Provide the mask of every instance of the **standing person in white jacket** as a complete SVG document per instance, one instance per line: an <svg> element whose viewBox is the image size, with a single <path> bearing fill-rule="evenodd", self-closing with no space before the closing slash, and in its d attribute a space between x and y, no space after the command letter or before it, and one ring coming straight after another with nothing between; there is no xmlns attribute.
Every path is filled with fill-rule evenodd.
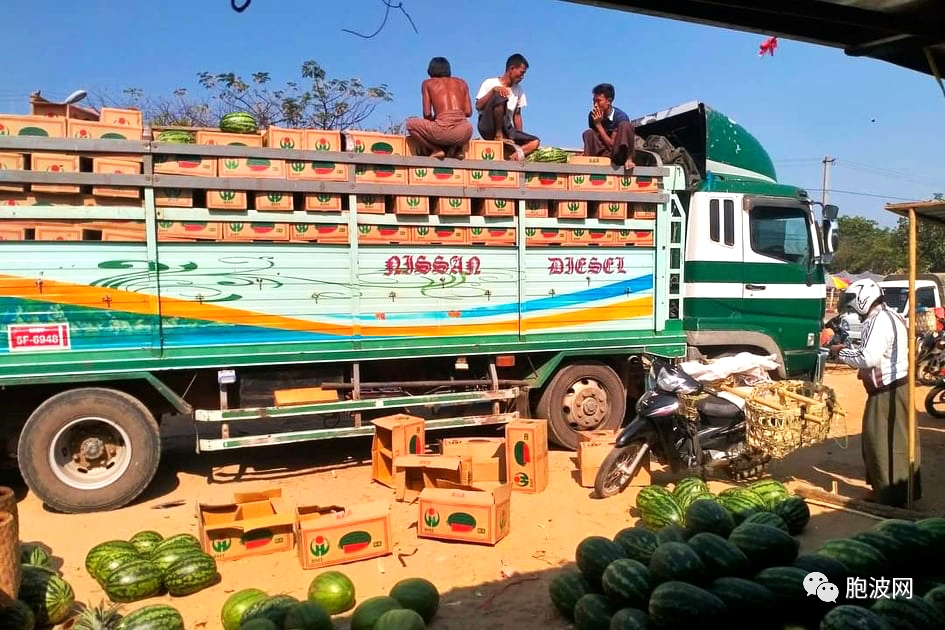
<svg viewBox="0 0 945 630"><path fill-rule="evenodd" d="M891 506L904 507L907 502L909 469L908 450L908 367L910 359L907 327L900 315L886 306L881 288L874 281L866 279L853 282L845 292L852 295L848 307L858 314L863 323L860 348L852 349L837 344L831 348L841 361L858 369L858 377L863 383L868 396L864 410L862 432L862 450L866 472L866 480L873 490L872 500ZM918 435L916 435L916 462L913 490L913 499L921 498Z"/></svg>

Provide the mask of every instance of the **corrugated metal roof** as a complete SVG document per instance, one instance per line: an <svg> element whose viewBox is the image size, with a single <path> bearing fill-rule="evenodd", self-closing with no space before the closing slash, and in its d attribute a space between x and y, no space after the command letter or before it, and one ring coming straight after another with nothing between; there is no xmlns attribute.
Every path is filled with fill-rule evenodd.
<svg viewBox="0 0 945 630"><path fill-rule="evenodd" d="M840 48L848 55L873 58L927 74L933 74L930 57L941 74L945 74L945 1L941 0L564 0L571 2L627 11L752 32Z"/></svg>

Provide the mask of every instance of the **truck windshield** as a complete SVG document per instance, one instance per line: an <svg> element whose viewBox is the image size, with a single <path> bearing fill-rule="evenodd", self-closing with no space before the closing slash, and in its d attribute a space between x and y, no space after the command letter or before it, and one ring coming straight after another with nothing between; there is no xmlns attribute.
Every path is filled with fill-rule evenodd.
<svg viewBox="0 0 945 630"><path fill-rule="evenodd" d="M755 252L787 262L806 265L811 258L810 228L807 214L802 209L766 207L757 207L752 209L749 216L751 247Z"/></svg>

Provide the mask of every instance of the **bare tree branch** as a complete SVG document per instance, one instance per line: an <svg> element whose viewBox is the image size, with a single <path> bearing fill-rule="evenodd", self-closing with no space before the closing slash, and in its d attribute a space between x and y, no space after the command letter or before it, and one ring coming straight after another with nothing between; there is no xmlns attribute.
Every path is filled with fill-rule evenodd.
<svg viewBox="0 0 945 630"><path fill-rule="evenodd" d="M197 74L198 84L206 92L202 98L194 97L181 87L169 97L150 97L139 88L127 88L118 99L105 95L94 95L93 102L119 107L139 108L150 125L166 126L215 127L224 113L243 110L253 115L260 127L277 126L296 128L344 129L357 128L373 114L378 104L393 101L393 95L386 84L367 86L358 78L340 79L328 77L327 72L313 59L301 64L301 82L291 81L280 87L273 87L270 72L255 72L246 78L233 72L213 73L204 71Z"/></svg>

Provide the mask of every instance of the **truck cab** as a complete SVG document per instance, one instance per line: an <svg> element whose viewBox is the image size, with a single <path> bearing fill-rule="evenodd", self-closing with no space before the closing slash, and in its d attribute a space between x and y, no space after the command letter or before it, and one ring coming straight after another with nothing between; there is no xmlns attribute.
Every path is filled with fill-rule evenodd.
<svg viewBox="0 0 945 630"><path fill-rule="evenodd" d="M773 162L758 140L736 122L702 103L690 103L636 120L636 130L647 148L659 154L661 159L682 165L687 172L687 193L679 196L686 213L686 240L684 270L684 309L682 319L691 358L709 357L743 351L775 356L780 365L780 377L816 377L820 368L819 337L826 305L825 267L837 248L837 206L825 206L820 222L815 215L814 204L803 189L778 182Z"/></svg>

